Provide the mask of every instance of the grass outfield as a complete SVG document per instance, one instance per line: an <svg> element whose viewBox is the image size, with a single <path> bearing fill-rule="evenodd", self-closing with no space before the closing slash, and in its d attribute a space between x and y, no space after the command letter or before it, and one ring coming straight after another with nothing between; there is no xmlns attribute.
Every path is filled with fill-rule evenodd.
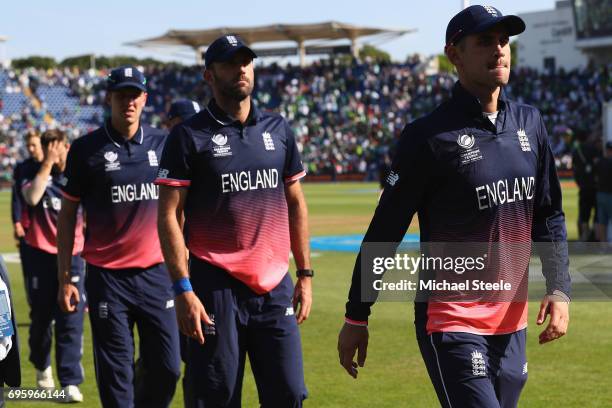
<svg viewBox="0 0 612 408"><path fill-rule="evenodd" d="M337 361L336 344L355 254L322 251L313 261L317 276L314 281L314 307L310 318L302 327L306 380L310 395L306 406L320 407L433 407L438 405L419 353L414 335L412 305L407 303L380 303L375 306L370 327L370 344L367 363L356 382L343 372ZM571 305L570 334L561 340L544 346L536 344L540 329L532 323L528 334L528 354L530 377L521 399L521 407L588 407L611 406L612 351L612 305L608 303L577 303ZM364 232L376 202L376 186L372 184L349 183L345 184L306 184L305 189L309 205L312 235L326 235ZM34 370L27 360L28 352L27 340L28 314L19 264L9 264L21 340L23 386L30 387L34 384ZM83 362L87 376L82 388L86 400L82 407L99 407L93 367L89 323L87 318ZM0 252L14 252L10 226L7 193L0 193ZM576 237L576 189L565 185L564 196L570 237ZM243 396L245 407L257 406L256 390L251 374L247 371ZM182 389L178 385L173 407L182 407ZM530 323L535 320L537 304L530 304ZM39 403L18 403L19 407L41 407ZM416 231L416 221L410 228Z"/></svg>

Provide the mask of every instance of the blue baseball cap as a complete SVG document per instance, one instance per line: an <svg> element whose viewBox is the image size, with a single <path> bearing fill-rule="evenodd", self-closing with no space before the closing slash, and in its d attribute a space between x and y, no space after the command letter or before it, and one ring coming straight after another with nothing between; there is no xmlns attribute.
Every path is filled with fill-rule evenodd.
<svg viewBox="0 0 612 408"><path fill-rule="evenodd" d="M205 62L205 66L208 67L213 63L218 61L223 62L230 60L236 52L242 49L248 50L252 58L257 58L257 56L253 50L247 46L243 40L238 35L229 34L220 37L213 41L207 49L204 56Z"/></svg>
<svg viewBox="0 0 612 408"><path fill-rule="evenodd" d="M168 112L167 116L170 120L178 117L185 120L194 115L200 111L200 107L198 103L194 101L183 99L184 100L179 100L172 103Z"/></svg>
<svg viewBox="0 0 612 408"><path fill-rule="evenodd" d="M467 35L484 32L497 25L502 24L507 28L509 36L517 35L523 32L526 27L524 22L520 17L513 15L504 16L499 10L491 6L474 5L464 9L453 17L448 24L446 32L446 46L453 45L457 43Z"/></svg>
<svg viewBox="0 0 612 408"><path fill-rule="evenodd" d="M143 73L137 68L133 66L126 65L113 69L110 73L107 79L107 89L110 91L114 91L122 88L133 87L141 90L145 92L147 91L146 86L146 79Z"/></svg>

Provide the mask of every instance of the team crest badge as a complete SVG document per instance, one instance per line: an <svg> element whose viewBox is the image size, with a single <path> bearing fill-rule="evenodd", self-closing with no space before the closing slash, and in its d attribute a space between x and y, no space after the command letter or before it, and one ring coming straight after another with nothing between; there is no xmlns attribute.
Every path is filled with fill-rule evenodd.
<svg viewBox="0 0 612 408"><path fill-rule="evenodd" d="M532 150L531 149L528 137L524 129L520 129L517 131L517 135L521 148L521 150L525 152L529 152Z"/></svg>
<svg viewBox="0 0 612 408"><path fill-rule="evenodd" d="M158 160L156 154L157 153L153 150L149 150L147 154L148 154L148 159L151 167L156 167L158 166Z"/></svg>
<svg viewBox="0 0 612 408"><path fill-rule="evenodd" d="M270 151L274 151L275 149L274 143L272 137L270 133L266 131L267 132L262 133L262 136L264 144L266 150Z"/></svg>
<svg viewBox="0 0 612 408"><path fill-rule="evenodd" d="M473 376L486 376L486 366L484 358L480 351L475 350L471 353L472 371Z"/></svg>

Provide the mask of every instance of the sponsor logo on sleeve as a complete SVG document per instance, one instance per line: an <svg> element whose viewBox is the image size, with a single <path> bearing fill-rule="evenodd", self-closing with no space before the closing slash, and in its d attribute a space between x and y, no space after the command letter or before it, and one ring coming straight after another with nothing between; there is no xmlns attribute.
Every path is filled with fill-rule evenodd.
<svg viewBox="0 0 612 408"><path fill-rule="evenodd" d="M399 175L392 170L393 171L390 171L386 179L386 181L389 185L393 187L397 182L399 179Z"/></svg>
<svg viewBox="0 0 612 408"><path fill-rule="evenodd" d="M169 170L168 169L160 168L158 172L158 178L164 179L168 178L169 172Z"/></svg>

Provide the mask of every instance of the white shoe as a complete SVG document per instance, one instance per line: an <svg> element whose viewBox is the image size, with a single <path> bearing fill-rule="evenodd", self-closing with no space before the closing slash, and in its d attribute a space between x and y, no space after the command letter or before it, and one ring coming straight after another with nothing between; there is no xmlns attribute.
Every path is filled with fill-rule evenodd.
<svg viewBox="0 0 612 408"><path fill-rule="evenodd" d="M60 401L66 403L78 402L82 402L84 398L82 393L80 391L79 387L76 385L68 385L62 389L65 393L64 399Z"/></svg>
<svg viewBox="0 0 612 408"><path fill-rule="evenodd" d="M55 385L52 373L52 369L50 365L44 370L36 370L36 380L38 388L47 388L51 389L55 388Z"/></svg>

